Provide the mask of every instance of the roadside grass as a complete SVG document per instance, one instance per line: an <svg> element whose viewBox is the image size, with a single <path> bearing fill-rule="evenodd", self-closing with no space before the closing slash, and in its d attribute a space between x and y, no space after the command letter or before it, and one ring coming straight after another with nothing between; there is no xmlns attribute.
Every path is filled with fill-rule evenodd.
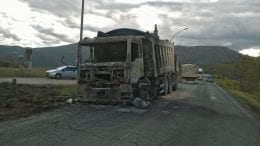
<svg viewBox="0 0 260 146"><path fill-rule="evenodd" d="M8 83L1 83L0 86L0 121L15 119L23 117L27 117L31 115L44 112L49 110L54 109L66 103L67 99L76 97L75 96L76 90L76 86L74 85L21 85L19 84L15 85Z"/></svg>
<svg viewBox="0 0 260 146"><path fill-rule="evenodd" d="M53 88L54 86L54 88L60 95L73 97L76 96L76 87L77 89L76 85L51 85ZM40 85L43 86L47 86L45 85Z"/></svg>
<svg viewBox="0 0 260 146"><path fill-rule="evenodd" d="M55 90L60 94L66 94L66 95L70 94L74 92L76 88L76 85L65 85L59 84L61 85L57 85L53 84L55 85L49 84L32 84L27 86L31 86L33 88L50 88L51 90Z"/></svg>
<svg viewBox="0 0 260 146"><path fill-rule="evenodd" d="M22 73L21 72L19 69L20 68L6 67L0 67L0 77L22 77ZM24 77L42 78L45 77L45 71L47 71L43 68L32 68L31 71L32 72L28 75L24 75Z"/></svg>
<svg viewBox="0 0 260 146"><path fill-rule="evenodd" d="M256 113L260 115L260 89L254 90L256 91L249 92L241 91L239 88L239 83L236 81L231 80L217 79L216 82L219 85L227 91L233 96L239 100L241 102L246 104L253 109Z"/></svg>

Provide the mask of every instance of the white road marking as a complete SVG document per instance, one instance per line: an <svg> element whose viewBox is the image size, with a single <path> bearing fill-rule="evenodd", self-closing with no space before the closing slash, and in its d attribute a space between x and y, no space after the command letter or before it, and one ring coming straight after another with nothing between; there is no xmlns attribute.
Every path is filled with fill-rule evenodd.
<svg viewBox="0 0 260 146"><path fill-rule="evenodd" d="M209 97L211 101L217 100L216 99L216 97L212 95L210 96Z"/></svg>

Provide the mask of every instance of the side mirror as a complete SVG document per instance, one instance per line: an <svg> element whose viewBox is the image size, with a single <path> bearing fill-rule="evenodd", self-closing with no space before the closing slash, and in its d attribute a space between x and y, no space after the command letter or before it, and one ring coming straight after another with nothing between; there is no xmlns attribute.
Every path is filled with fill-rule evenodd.
<svg viewBox="0 0 260 146"><path fill-rule="evenodd" d="M65 72L65 69L61 70L64 72Z"/></svg>

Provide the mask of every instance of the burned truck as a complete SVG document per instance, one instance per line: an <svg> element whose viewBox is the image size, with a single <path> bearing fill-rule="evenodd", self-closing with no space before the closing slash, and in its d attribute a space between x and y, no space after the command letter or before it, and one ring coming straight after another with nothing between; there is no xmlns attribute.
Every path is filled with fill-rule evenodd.
<svg viewBox="0 0 260 146"><path fill-rule="evenodd" d="M145 32L133 29L117 29L104 33L99 31L97 37L93 38L86 38L79 42L82 47L86 46L90 49L89 54L90 52L89 58L87 61L79 63L78 70L78 95L83 101L98 102L130 102L137 97L138 97L144 100L155 99L160 95L165 95L177 89L176 57L173 44L166 40L161 40L158 35L157 25L153 33Z"/></svg>

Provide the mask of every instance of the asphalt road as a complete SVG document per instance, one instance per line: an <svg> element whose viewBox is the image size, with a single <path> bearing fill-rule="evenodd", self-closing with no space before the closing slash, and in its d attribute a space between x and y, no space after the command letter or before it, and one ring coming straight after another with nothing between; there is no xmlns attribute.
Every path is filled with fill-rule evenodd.
<svg viewBox="0 0 260 146"><path fill-rule="evenodd" d="M58 80L58 79L40 78L0 78L0 83L7 82L12 82L12 79L16 79L18 84L48 84L59 85L57 84L67 85L76 84L76 80L71 80L65 79L67 80L62 79Z"/></svg>
<svg viewBox="0 0 260 146"><path fill-rule="evenodd" d="M198 85L184 84L180 84L178 91L162 98L150 108L143 110L125 106L97 105L72 104L50 112L15 121L0 123L0 145L40 145L44 146L49 145L116 145L152 145L189 146L260 146L260 124L251 113L242 107L232 98L214 84L207 83Z"/></svg>

